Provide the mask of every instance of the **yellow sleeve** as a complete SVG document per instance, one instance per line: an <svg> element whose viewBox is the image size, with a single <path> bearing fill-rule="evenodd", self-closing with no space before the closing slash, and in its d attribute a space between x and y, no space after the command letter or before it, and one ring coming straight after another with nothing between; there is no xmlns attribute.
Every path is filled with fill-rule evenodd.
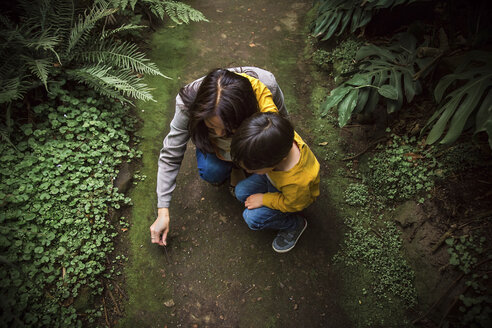
<svg viewBox="0 0 492 328"><path fill-rule="evenodd" d="M250 82L255 93L258 103L261 112L279 112L273 100L273 96L270 90L258 79L252 77L244 73L236 73L247 78Z"/></svg>
<svg viewBox="0 0 492 328"><path fill-rule="evenodd" d="M298 212L309 206L315 199L312 194L309 186L305 186L297 184L290 184L292 185L287 185L281 188L280 192L271 193L267 193L263 194L263 205L272 209L278 210L282 212Z"/></svg>

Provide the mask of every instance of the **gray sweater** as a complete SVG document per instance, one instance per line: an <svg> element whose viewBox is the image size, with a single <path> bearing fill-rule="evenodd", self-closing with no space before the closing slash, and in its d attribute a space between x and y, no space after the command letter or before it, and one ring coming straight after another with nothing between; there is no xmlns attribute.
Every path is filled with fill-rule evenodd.
<svg viewBox="0 0 492 328"><path fill-rule="evenodd" d="M188 130L188 120L187 109L179 93L176 99L176 105L175 114L170 124L170 131L163 141L163 146L161 150L158 163L157 186L157 208L168 208L170 204L172 193L176 186L176 180L186 149L190 134ZM285 106L283 93L277 83L273 74L265 70L254 67L239 67L228 69L237 72L243 72L254 77L259 79L272 93L274 102L282 116L288 114ZM203 77L191 83L196 83L195 93L199 86L204 77Z"/></svg>

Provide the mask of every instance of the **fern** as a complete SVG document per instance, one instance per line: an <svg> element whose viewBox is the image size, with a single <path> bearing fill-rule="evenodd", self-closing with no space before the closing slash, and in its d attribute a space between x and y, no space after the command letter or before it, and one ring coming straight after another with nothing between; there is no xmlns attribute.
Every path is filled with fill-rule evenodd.
<svg viewBox="0 0 492 328"><path fill-rule="evenodd" d="M17 100L22 98L27 89L27 85L21 80L21 77L14 77L16 78L4 79L0 79L0 103L5 103Z"/></svg>
<svg viewBox="0 0 492 328"><path fill-rule="evenodd" d="M112 44L103 42L99 45L99 49L86 51L82 52L77 55L77 58L88 62L99 63L110 63L115 66L125 69L130 69L138 73L157 75L164 77L169 78L161 73L155 64L151 63L149 59L145 58L145 54L139 52L136 45L126 42L122 42L119 44L114 43Z"/></svg>
<svg viewBox="0 0 492 328"><path fill-rule="evenodd" d="M184 23L188 24L191 21L197 22L200 21L204 21L209 22L202 13L194 9L188 5L183 3L171 1L162 1L162 5L164 5L165 11L168 15L175 23L179 24ZM155 14L161 12L156 8L159 6L153 6L149 3L151 11Z"/></svg>
<svg viewBox="0 0 492 328"><path fill-rule="evenodd" d="M0 16L0 104L21 98L27 90L43 85L48 90L50 77L65 78L86 84L102 94L125 101L123 96L146 100L153 100L149 90L136 75L141 74L158 75L166 78L153 63L131 42L122 42L116 39L120 32L138 29L143 27L132 24L123 24L115 28L106 29L104 19L117 12L118 8L112 7L109 1L97 0L92 7L83 12L78 11L73 1L59 0L41 0L35 3L25 0L19 0L15 12L20 13L21 25L17 25L5 14ZM135 6L136 0L129 1L113 1L125 6Z"/></svg>
<svg viewBox="0 0 492 328"><path fill-rule="evenodd" d="M143 83L139 82L137 78L130 72L121 70L117 72L113 71L111 67L95 65L66 71L70 76L78 81L90 86L100 93L110 97L118 99L121 101L130 102L122 97L121 97L120 91L126 96L146 101L150 100L155 101L150 92L151 90Z"/></svg>
<svg viewBox="0 0 492 328"><path fill-rule="evenodd" d="M127 24L123 24L123 25L117 28L108 31L104 30L101 34L100 39L103 40L108 38L109 37L122 32L127 31L131 31L141 29L147 27L142 25Z"/></svg>
<svg viewBox="0 0 492 328"><path fill-rule="evenodd" d="M50 60L45 58L39 59L35 59L27 56L23 56L23 58L27 64L29 68L32 73L33 74L41 80L46 89L48 89L47 83L49 71L51 64Z"/></svg>
<svg viewBox="0 0 492 328"><path fill-rule="evenodd" d="M108 8L108 4L104 4L99 7L94 7L87 15L83 16L79 16L78 22L72 30L71 30L66 51L67 56L77 45L80 47L84 45L87 41L96 23L101 19L115 13L118 10L114 8Z"/></svg>
<svg viewBox="0 0 492 328"><path fill-rule="evenodd" d="M65 72L70 78L86 85L90 87L102 95L120 100L120 101L129 103L130 102L126 99L113 88L105 84L102 79L109 70L109 67L99 67L84 67L76 69L70 69Z"/></svg>
<svg viewBox="0 0 492 328"><path fill-rule="evenodd" d="M124 10L129 6L133 11L137 4L149 8L150 12L157 17L164 21L166 14L171 20L177 24L181 24L183 23L187 24L191 21L195 22L204 21L208 22L204 15L199 11L186 4L177 1L163 0L98 0L94 3L105 4L109 3L112 7Z"/></svg>

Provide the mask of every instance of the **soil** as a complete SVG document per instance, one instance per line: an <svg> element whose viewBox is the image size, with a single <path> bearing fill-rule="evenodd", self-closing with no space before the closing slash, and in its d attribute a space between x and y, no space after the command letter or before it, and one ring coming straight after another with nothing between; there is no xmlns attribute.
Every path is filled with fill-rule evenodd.
<svg viewBox="0 0 492 328"><path fill-rule="evenodd" d="M148 229L155 217L145 213L145 222L139 223L138 207L155 206L150 195L140 203L137 194L153 195L155 184L144 188L140 184L132 194L134 200L133 221L129 234L141 236L136 240L130 235L129 243L139 244L130 253L130 268L126 269L129 300L125 306L125 318L108 320L123 327L332 327L351 326L350 321L337 300L341 284L337 275L329 269L332 256L336 253L341 236L340 223L327 197L317 202L303 213L308 219L308 228L293 251L279 255L270 247L276 231L251 231L242 219L243 206L229 194L227 183L217 188L201 180L197 173L194 145L190 142L182 164L171 206L171 227L166 248L150 244ZM175 95L181 86L205 74L213 68L247 65L262 67L274 73L286 97L287 106L296 128L308 143L312 137L309 133L308 122L311 115L309 86L311 77L301 60L306 36L303 19L311 6L311 1L288 1L276 2L223 0L193 2L192 6L205 14L210 23L195 23L187 28L182 40L190 46L177 50L186 53L182 71L173 76L176 83L167 91ZM150 141L155 144L150 154L144 153L144 167L147 155L152 158L149 179L154 179L156 172L156 155L174 112L174 100L172 96L164 103L166 120L160 127L159 135ZM159 56L158 47L152 47L152 59ZM175 38L179 38L177 30L184 27L171 25L168 30L176 29Z"/></svg>
<svg viewBox="0 0 492 328"><path fill-rule="evenodd" d="M354 327L354 312L349 313L341 300L347 298L342 271L332 269L332 257L339 249L343 236L343 224L337 214L337 201L342 193L323 184L320 198L302 213L308 220L308 227L294 249L286 254L275 253L270 246L276 231L251 231L242 219L243 206L229 194L227 183L216 188L198 178L194 145L190 142L182 165L171 205L171 227L166 248L151 244L148 228L154 220L156 163L159 149L174 113L174 98L180 87L217 67L250 66L262 67L274 73L284 93L291 119L300 135L311 145L322 166L322 178L334 172L336 166L326 157L327 151L315 146L321 141L340 142L345 150L357 154L378 138L378 122L344 129L331 136L322 135L315 129L312 105L314 82L326 88L332 81L322 82L314 77L311 68L303 56L307 34L304 21L313 1L208 0L191 2L191 6L201 11L211 22L181 26L169 26L156 32L148 45L152 59L174 81L149 80L158 95L156 104L139 104L137 112L143 120L141 148L144 152L141 171L149 177L130 192L135 205L125 216L131 216L132 226L118 246L118 251L128 255L130 260L120 281L114 282L116 299L107 293L105 304L106 325L124 327ZM469 204L482 196L480 210L489 208L491 175L471 171L445 183L436 192L436 200L422 205L409 201L400 207L395 219L401 226L407 256L413 268L418 268L416 282L419 293L422 309L430 308L457 274L446 266L449 259L444 247L435 248L440 238L450 227L449 212L455 217L465 213L470 217ZM476 187L475 179L483 179L483 184ZM445 207L455 203L455 212ZM473 175L474 180L466 179L466 174Z"/></svg>

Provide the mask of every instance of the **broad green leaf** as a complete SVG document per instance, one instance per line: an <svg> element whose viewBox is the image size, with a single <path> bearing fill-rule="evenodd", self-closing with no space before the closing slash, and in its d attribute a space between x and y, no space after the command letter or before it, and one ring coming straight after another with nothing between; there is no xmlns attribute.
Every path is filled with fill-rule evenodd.
<svg viewBox="0 0 492 328"><path fill-rule="evenodd" d="M405 74L403 75L404 81L404 89L406 97L406 99L408 103L412 102L413 99L417 92L417 83L412 77L410 74Z"/></svg>
<svg viewBox="0 0 492 328"><path fill-rule="evenodd" d="M324 41L328 39L333 35L336 30L341 19L343 15L340 13L336 15L336 19L332 22L329 24L331 25L326 32L326 34L322 39L322 41Z"/></svg>
<svg viewBox="0 0 492 328"><path fill-rule="evenodd" d="M455 97L450 100L446 105L446 106L442 108L442 114L436 123L431 130L426 140L426 143L432 144L438 140L442 135L448 122L451 118L460 102L462 98Z"/></svg>
<svg viewBox="0 0 492 328"><path fill-rule="evenodd" d="M339 104L338 106L339 120L339 126L342 127L347 123L357 103L358 95L359 93L359 89L352 89Z"/></svg>
<svg viewBox="0 0 492 328"><path fill-rule="evenodd" d="M369 99L370 94L371 96L371 91L375 91L374 90L373 88L361 88L363 89L359 89L359 99L358 99L356 107L355 107L353 112L356 113L361 113L364 109Z"/></svg>
<svg viewBox="0 0 492 328"><path fill-rule="evenodd" d="M461 133L466 122L471 113L475 110L478 104L486 86L475 80L466 88L467 90L466 98L459 106L451 121L449 128L447 133L441 142L442 144L446 144L454 142L458 138Z"/></svg>
<svg viewBox="0 0 492 328"><path fill-rule="evenodd" d="M476 118L476 129L475 133L484 131L484 127L490 119L491 121L492 119L492 90L489 90L486 97L485 98L477 113Z"/></svg>
<svg viewBox="0 0 492 328"><path fill-rule="evenodd" d="M398 99L398 91L394 86L387 84L389 85L384 85L378 88L378 93L384 97L389 99L396 100Z"/></svg>
<svg viewBox="0 0 492 328"><path fill-rule="evenodd" d="M339 87L337 88L332 90L330 95L322 106L322 111L321 115L322 117L326 115L330 109L338 104L345 96L352 89L349 87Z"/></svg>

